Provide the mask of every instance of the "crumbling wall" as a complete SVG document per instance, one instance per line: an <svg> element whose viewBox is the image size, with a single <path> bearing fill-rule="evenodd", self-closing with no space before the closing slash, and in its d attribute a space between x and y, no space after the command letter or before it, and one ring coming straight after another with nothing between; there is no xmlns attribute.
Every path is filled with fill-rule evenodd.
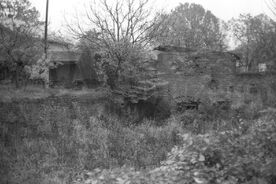
<svg viewBox="0 0 276 184"><path fill-rule="evenodd" d="M56 67L58 68L54 68L50 69L49 73L50 81L52 81L53 85L63 86L68 87L72 87L74 80L79 79L80 79L80 72L78 67L75 63L71 63L69 64L63 64Z"/></svg>
<svg viewBox="0 0 276 184"><path fill-rule="evenodd" d="M245 104L248 104L253 102L260 105L272 105L276 103L274 102L276 89L275 74L264 74L257 73L249 75L237 73L236 68L236 62L239 58L234 54L227 52L208 51L204 50L200 51L180 49L181 50L170 49L164 50L164 49L158 52L157 63L158 77L169 82L168 90L172 98L172 102L176 106L181 100L185 101L195 102L199 101L203 103L214 104L230 101L230 105L235 108L237 108Z"/></svg>
<svg viewBox="0 0 276 184"><path fill-rule="evenodd" d="M150 119L160 120L165 119L169 117L171 113L171 107L169 103L170 97L168 94L168 83L160 80L151 79L153 80L139 81L137 86L130 86L126 85L116 89L112 91L111 101L115 104L115 107L119 107L119 113L123 117L129 117L132 121L139 122L145 118Z"/></svg>
<svg viewBox="0 0 276 184"><path fill-rule="evenodd" d="M243 98L244 103L257 102L262 103L262 105L266 105L271 106L275 105L276 101L276 89L275 91L276 84L276 75L272 73L258 73L248 74L244 73L244 74L237 75L236 78L234 85L232 85L236 88L234 90L240 93L243 97L242 100Z"/></svg>
<svg viewBox="0 0 276 184"><path fill-rule="evenodd" d="M233 83L234 77L235 64L231 55L227 53L220 52L206 51L192 51L178 52L171 50L167 52L160 52L158 56L158 64L157 68L159 72L159 77L169 82L169 90L170 94L176 103L178 103L176 99L180 97L185 100L185 98L194 99L194 101L205 101L207 104L207 101L216 101L227 96L229 86Z"/></svg>

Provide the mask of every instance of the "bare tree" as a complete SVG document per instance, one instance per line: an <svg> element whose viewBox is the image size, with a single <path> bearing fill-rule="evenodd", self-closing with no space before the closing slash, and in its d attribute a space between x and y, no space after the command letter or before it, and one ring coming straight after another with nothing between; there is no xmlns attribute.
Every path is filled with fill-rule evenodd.
<svg viewBox="0 0 276 184"><path fill-rule="evenodd" d="M101 37L92 37L92 41L90 37L90 41L94 42L97 44L102 41L105 46L110 46L110 43L107 41L118 42L123 39L127 39L133 44L139 43L140 44L148 44L151 38L148 32L155 24L156 22L150 20L151 12L148 8L149 4L149 0L117 0L115 1L101 0L100 3L92 3L89 8L86 12L86 17L91 27L88 28L91 30L95 30ZM77 17L77 25L68 25L70 31L76 36L82 38L86 33L83 27L80 23Z"/></svg>
<svg viewBox="0 0 276 184"><path fill-rule="evenodd" d="M239 18L233 19L229 22L229 28L238 44L237 51L242 52L244 56L243 63L249 70L257 66L258 62L273 61L276 55L275 56L276 41L275 43L276 37L276 23L265 14L261 14L253 17L249 13L244 15L240 15Z"/></svg>
<svg viewBox="0 0 276 184"><path fill-rule="evenodd" d="M276 1L274 0L265 0L266 3L271 12L275 15L273 16L276 16Z"/></svg>
<svg viewBox="0 0 276 184"><path fill-rule="evenodd" d="M144 48L150 44L150 42L154 36L154 32L158 27L159 22L153 21L154 17L149 8L149 0L118 0L114 1L103 0L92 3L86 12L85 16L88 21L88 29L84 29L84 25L80 23L80 19L77 17L76 25L68 24L69 31L82 41L82 43L86 43L89 47L93 47L98 49L105 54L105 59L110 61L106 63L113 66L112 78L117 78L120 72L121 72L127 68L122 68L123 64L130 63L133 58L137 58L137 54L139 55L136 51ZM136 57L132 55L136 53ZM141 53L140 57L142 57Z"/></svg>

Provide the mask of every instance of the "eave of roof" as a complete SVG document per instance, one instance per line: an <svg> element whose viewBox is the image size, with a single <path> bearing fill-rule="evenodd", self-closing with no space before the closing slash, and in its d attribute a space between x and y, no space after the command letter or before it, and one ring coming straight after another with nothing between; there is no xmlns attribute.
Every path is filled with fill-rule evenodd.
<svg viewBox="0 0 276 184"><path fill-rule="evenodd" d="M49 53L49 56L50 62L54 62L69 63L76 63L78 62L80 57L80 53L79 52L71 51L53 51Z"/></svg>

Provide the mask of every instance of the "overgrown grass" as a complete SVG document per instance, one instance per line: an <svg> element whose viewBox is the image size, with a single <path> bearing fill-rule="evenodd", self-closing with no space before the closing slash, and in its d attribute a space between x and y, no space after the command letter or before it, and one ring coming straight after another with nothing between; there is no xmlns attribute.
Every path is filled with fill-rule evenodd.
<svg viewBox="0 0 276 184"><path fill-rule="evenodd" d="M274 184L276 181L276 174L275 170L276 162L276 117L274 113L268 113L256 120L252 120L246 123L246 128L240 127L225 131L211 131L207 133L198 135L190 133L181 134L183 141L182 145L174 147L167 156L165 161L159 166L153 169L141 170L138 172L131 168L127 167L117 168L106 170L100 170L84 171L82 175L76 181L77 184L92 183L111 183L148 184L155 183L166 184L170 183L189 184Z"/></svg>
<svg viewBox="0 0 276 184"><path fill-rule="evenodd" d="M110 92L105 88L90 89L84 88L80 90L69 89L61 88L45 88L42 86L30 85L24 86L20 88L17 88L13 85L8 84L4 85L0 85L0 102L8 102L12 100L31 99L29 100L36 99L44 99L51 96L62 96L66 95L73 96L80 98L94 98L92 99L103 97L101 96L106 95Z"/></svg>
<svg viewBox="0 0 276 184"><path fill-rule="evenodd" d="M19 104L14 114L17 118L6 116L6 122L1 122L0 167L0 183L45 184L77 183L82 184L95 182L102 183L183 183L191 184L196 183L216 183L229 184L248 183L271 184L275 181L276 174L269 168L275 166L276 143L275 110L271 109L258 113L249 110L239 111L221 111L217 109L205 109L200 112L189 111L176 115L163 123L146 120L137 125L132 124L108 115L101 114L91 116L91 111L96 110L82 107L73 101L70 107L49 103L39 105ZM78 172L82 173L77 177Z"/></svg>
<svg viewBox="0 0 276 184"><path fill-rule="evenodd" d="M73 118L67 108L59 106L43 106L35 111L33 111L27 107L22 107L18 113L24 113L19 117L22 121L14 121L14 128L9 124L1 124L2 135L1 140L1 177L0 183L19 183L23 184L38 183L55 183L70 182L77 171L88 170L92 170L97 168L104 169L108 169L125 166L137 169L153 168L159 166L173 146L179 144L181 140L178 135L182 130L176 122L172 121L163 126L155 126L153 122L147 121L135 126L126 126L126 123L113 117L105 116L93 116L88 119L88 113L83 109L75 104L74 111L75 114Z"/></svg>

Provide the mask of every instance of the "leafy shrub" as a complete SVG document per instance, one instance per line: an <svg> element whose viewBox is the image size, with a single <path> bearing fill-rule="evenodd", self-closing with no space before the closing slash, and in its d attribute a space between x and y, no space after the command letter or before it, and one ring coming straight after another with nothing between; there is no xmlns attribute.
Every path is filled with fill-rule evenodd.
<svg viewBox="0 0 276 184"><path fill-rule="evenodd" d="M154 169L137 171L127 167L117 168L109 170L95 170L91 172L86 172L88 177L85 181L80 179L75 183L105 183L184 183L191 184L195 183L206 184L247 184L251 183L262 184L271 184L275 183L276 175L275 171L276 159L275 157L276 153L276 126L275 121L269 121L255 120L246 131L239 129L230 131L214 132L202 135L182 134L183 141L183 145L174 147L168 155L166 161L162 162L160 166Z"/></svg>

